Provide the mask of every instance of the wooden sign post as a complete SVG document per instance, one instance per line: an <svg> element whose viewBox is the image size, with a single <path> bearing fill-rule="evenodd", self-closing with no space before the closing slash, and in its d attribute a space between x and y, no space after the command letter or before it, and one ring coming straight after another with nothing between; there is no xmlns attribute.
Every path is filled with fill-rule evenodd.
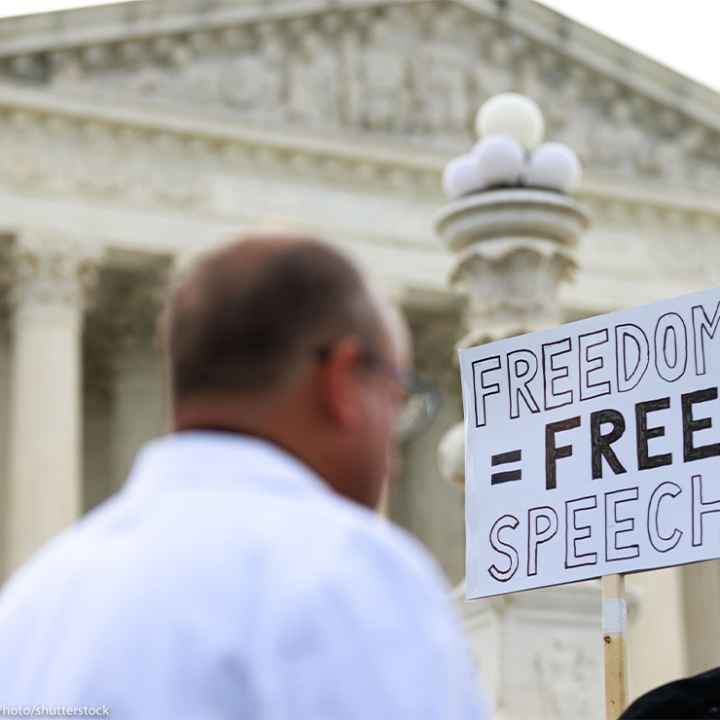
<svg viewBox="0 0 720 720"><path fill-rule="evenodd" d="M602 577L602 621L604 656L605 688L605 712L606 720L616 720L627 706L627 688L625 644L626 619L625 580L623 575L616 574Z"/></svg>

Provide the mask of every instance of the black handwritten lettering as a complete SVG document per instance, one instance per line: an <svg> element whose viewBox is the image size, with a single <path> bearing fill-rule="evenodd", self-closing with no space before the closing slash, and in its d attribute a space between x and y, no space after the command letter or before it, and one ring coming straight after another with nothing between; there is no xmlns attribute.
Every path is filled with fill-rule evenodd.
<svg viewBox="0 0 720 720"><path fill-rule="evenodd" d="M519 520L513 515L506 514L499 518L492 527L490 533L490 545L495 551L508 559L508 567L504 570L499 569L494 563L488 569L489 574L496 580L500 582L508 582L515 574L519 566L519 555L517 549L512 545L502 540L499 533L505 528L516 529L519 524Z"/></svg>
<svg viewBox="0 0 720 720"><path fill-rule="evenodd" d="M566 445L558 447L555 444L555 435L560 432L580 427L581 421L579 415L562 421L551 423L546 426L546 450L545 454L546 460L546 489L553 489L557 487L557 473L556 460L562 458L571 457L573 453L573 445Z"/></svg>
<svg viewBox="0 0 720 720"><path fill-rule="evenodd" d="M542 506L542 507L530 508L528 512L528 556L527 573L529 577L537 574L538 566L538 549L540 545L547 542L557 534L558 528L558 519L557 514L553 508L548 506ZM544 523L544 527L540 526Z"/></svg>
<svg viewBox="0 0 720 720"><path fill-rule="evenodd" d="M711 387L701 390L681 395L683 430L683 439L684 461L688 462L714 456L720 455L720 443L708 444L696 447L693 441L693 434L698 431L712 428L712 420L708 417L693 420L693 405L699 403L718 399L718 387Z"/></svg>
<svg viewBox="0 0 720 720"><path fill-rule="evenodd" d="M620 544L618 536L635 531L635 520L632 516L618 517L618 505L639 500L639 487L632 487L605 493L605 520L606 536L605 540L606 556L606 561L611 562L636 558L640 556L640 549L638 544Z"/></svg>
<svg viewBox="0 0 720 720"><path fill-rule="evenodd" d="M695 367L697 376L705 375L707 371L707 367L705 351L705 342L704 338L706 334L710 339L714 338L720 323L720 300L716 305L713 315L712 320L709 319L702 305L696 305L692 307L692 311Z"/></svg>
<svg viewBox="0 0 720 720"><path fill-rule="evenodd" d="M621 438L625 431L625 421L621 413L612 409L607 409L591 413L591 433L592 479L602 479L602 459L605 459L615 474L624 474L626 470L619 460L611 445ZM603 435L602 431L602 425L612 425L611 430Z"/></svg>
<svg viewBox="0 0 720 720"><path fill-rule="evenodd" d="M598 558L596 552L579 553L577 546L578 541L586 540L591 537L591 527L587 525L577 525L577 513L597 508L597 497L593 495L566 501L565 505L566 513L566 542L565 565L566 569L597 564Z"/></svg>
<svg viewBox="0 0 720 720"><path fill-rule="evenodd" d="M648 518L647 529L650 542L654 549L663 553L668 552L676 547L680 541L683 535L683 531L675 528L670 536L661 535L659 521L660 503L666 497L677 497L682 491L680 487L675 483L671 482L662 482L652 493L648 506Z"/></svg>
<svg viewBox="0 0 720 720"><path fill-rule="evenodd" d="M647 418L648 413L670 408L670 398L666 397L636 404L637 453L638 469L643 470L661 467L672 463L672 453L667 453L650 456L648 440L665 436L665 426L656 426L648 429Z"/></svg>
<svg viewBox="0 0 720 720"><path fill-rule="evenodd" d="M638 326L631 323L617 325L615 329L616 345L616 367L618 392L627 392L637 387L647 371L649 364L649 341L644 331ZM634 344L636 357L634 364L630 367L632 363L628 343L628 339Z"/></svg>
<svg viewBox="0 0 720 720"><path fill-rule="evenodd" d="M608 329L604 329L590 333L580 335L578 339L579 347L579 374L580 400L583 401L610 394L611 390L611 384L609 380L592 382L591 377L604 369L605 365L603 356L599 354L590 354L593 350L607 343L609 336Z"/></svg>

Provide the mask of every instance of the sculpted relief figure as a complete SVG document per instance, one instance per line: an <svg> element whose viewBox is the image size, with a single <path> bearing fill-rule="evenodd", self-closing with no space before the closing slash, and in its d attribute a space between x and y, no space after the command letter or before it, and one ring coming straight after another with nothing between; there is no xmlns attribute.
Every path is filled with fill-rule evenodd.
<svg viewBox="0 0 720 720"><path fill-rule="evenodd" d="M692 175L688 171L688 164L687 159L696 155L703 144L703 129L696 125L692 125L684 128L677 128L671 133L659 139L653 148L648 165L648 170L651 174L660 176L674 181L683 182L690 180Z"/></svg>
<svg viewBox="0 0 720 720"><path fill-rule="evenodd" d="M103 67L99 69L87 66L79 54L71 52L57 52L52 59L52 70L49 81L51 89L60 93L64 96L73 95L80 97L92 96L105 99L123 95L143 100L155 97L166 84L167 70L150 63L129 70L122 62L124 55L120 53L121 63L114 67Z"/></svg>
<svg viewBox="0 0 720 720"><path fill-rule="evenodd" d="M80 84L84 77L83 69L79 57L74 54L66 53L55 53L51 58L52 63L51 84L54 88L62 89L71 88Z"/></svg>
<svg viewBox="0 0 720 720"><path fill-rule="evenodd" d="M658 142L653 149L654 172L678 184L687 184L708 189L715 189L720 179L720 150L717 139L707 129L696 123L690 121Z"/></svg>
<svg viewBox="0 0 720 720"><path fill-rule="evenodd" d="M417 62L413 67L414 86L417 90L423 128L437 133L455 135L465 134L469 126L468 120L472 113L468 91L467 68L472 65L464 52L448 44L434 43L423 49Z"/></svg>
<svg viewBox="0 0 720 720"><path fill-rule="evenodd" d="M378 20L371 27L367 44L359 53L357 59L357 74L358 78L356 100L358 119L362 125L370 129L398 130L407 127L411 109L411 99L409 89L409 58L398 44L398 32L392 23L386 20Z"/></svg>
<svg viewBox="0 0 720 720"><path fill-rule="evenodd" d="M474 74L476 100L474 104L478 106L490 97L499 93L511 91L516 89L515 74L512 62L512 49L507 38L487 36L483 48L486 61L481 62Z"/></svg>
<svg viewBox="0 0 720 720"><path fill-rule="evenodd" d="M339 122L339 95L338 60L334 51L325 41L322 35L311 29L299 36L299 46L289 66L289 106L292 117L312 126L337 126Z"/></svg>
<svg viewBox="0 0 720 720"><path fill-rule="evenodd" d="M284 47L281 38L269 28L260 28L256 43L237 51L209 55L202 51L189 51L164 80L162 94L171 95L176 99L190 99L207 107L222 106L240 112L245 116L262 120L277 119L282 113L282 92L284 80Z"/></svg>
<svg viewBox="0 0 720 720"><path fill-rule="evenodd" d="M278 75L262 56L254 54L246 54L230 61L222 71L219 88L221 97L226 104L245 113L255 113L269 110L274 104L277 98Z"/></svg>
<svg viewBox="0 0 720 720"><path fill-rule="evenodd" d="M274 26L268 25L258 28L258 39L255 49L231 60L225 67L220 79L220 90L221 96L226 104L247 114L257 116L264 121L282 119L286 114L287 51L284 37Z"/></svg>
<svg viewBox="0 0 720 720"><path fill-rule="evenodd" d="M695 184L706 189L716 190L720 179L720 161L717 157L704 155L700 161L696 163L688 163L686 157L686 167L692 168L695 173L691 175Z"/></svg>
<svg viewBox="0 0 720 720"><path fill-rule="evenodd" d="M125 88L133 94L136 94L142 97L147 97L159 94L165 83L166 79L166 73L154 67L147 67L139 70L133 75L129 77Z"/></svg>
<svg viewBox="0 0 720 720"><path fill-rule="evenodd" d="M217 103L219 95L219 75L220 67L215 59L196 58L180 69L174 77L166 81L168 90L178 97L185 92L187 98L200 103Z"/></svg>
<svg viewBox="0 0 720 720"><path fill-rule="evenodd" d="M206 104L217 100L217 73L213 63L201 58L189 58L185 61L172 66L149 61L141 67L129 69L123 66L109 72L88 75L88 80L96 85L105 94L124 95L131 101L135 99L143 102L190 101Z"/></svg>
<svg viewBox="0 0 720 720"><path fill-rule="evenodd" d="M597 111L588 101L585 92L589 78L588 73L582 68L572 68L556 85L545 81L536 69L528 67L525 76L524 91L538 102L543 112L546 122L546 136L547 140L565 143L575 151L583 164L590 165L592 150L590 136L599 119Z"/></svg>
<svg viewBox="0 0 720 720"><path fill-rule="evenodd" d="M221 71L219 82L219 94L225 104L247 115L260 117L264 119L282 116L284 75L285 68L283 47L276 38L269 38L257 51L245 53L228 61Z"/></svg>
<svg viewBox="0 0 720 720"><path fill-rule="evenodd" d="M421 129L442 135L466 136L471 128L475 109L470 96L469 69L475 65L475 58L470 47L465 29L467 18L455 7L447 11L425 19L432 29L430 39L421 42L418 56L412 67L412 83L417 95L417 104Z"/></svg>
<svg viewBox="0 0 720 720"><path fill-rule="evenodd" d="M631 176L636 175L650 154L649 143L645 132L635 122L629 102L625 99L610 100L609 116L596 123L591 135L592 151L591 161L605 169Z"/></svg>

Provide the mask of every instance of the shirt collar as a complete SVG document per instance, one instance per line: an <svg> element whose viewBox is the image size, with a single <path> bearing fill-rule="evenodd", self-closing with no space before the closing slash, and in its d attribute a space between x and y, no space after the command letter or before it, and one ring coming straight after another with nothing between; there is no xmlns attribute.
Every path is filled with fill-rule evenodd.
<svg viewBox="0 0 720 720"><path fill-rule="evenodd" d="M231 432L203 430L172 433L150 442L138 454L126 486L128 492L143 493L184 488L218 489L223 488L256 490L260 492L287 495L320 494L333 492L322 478L299 459L277 445L263 439Z"/></svg>

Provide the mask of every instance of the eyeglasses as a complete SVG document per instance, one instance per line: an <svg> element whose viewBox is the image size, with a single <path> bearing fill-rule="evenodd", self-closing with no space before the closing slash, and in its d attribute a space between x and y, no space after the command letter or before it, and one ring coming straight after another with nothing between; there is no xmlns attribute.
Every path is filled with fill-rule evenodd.
<svg viewBox="0 0 720 720"><path fill-rule="evenodd" d="M406 400L403 408L398 417L396 424L396 431L400 439L405 442L415 438L424 432L432 423L437 415L442 403L442 395L436 384L429 378L417 374L413 371L404 372L403 384L406 395Z"/></svg>
<svg viewBox="0 0 720 720"><path fill-rule="evenodd" d="M364 367L373 372L378 372L386 376L400 388L404 398L404 405L398 416L395 430L401 441L406 442L418 436L430 426L437 415L442 403L442 395L436 384L429 378L419 375L412 370L403 371L392 367L378 353L366 347L361 357ZM316 358L320 361L326 360L332 351L331 346L324 346L316 349Z"/></svg>

